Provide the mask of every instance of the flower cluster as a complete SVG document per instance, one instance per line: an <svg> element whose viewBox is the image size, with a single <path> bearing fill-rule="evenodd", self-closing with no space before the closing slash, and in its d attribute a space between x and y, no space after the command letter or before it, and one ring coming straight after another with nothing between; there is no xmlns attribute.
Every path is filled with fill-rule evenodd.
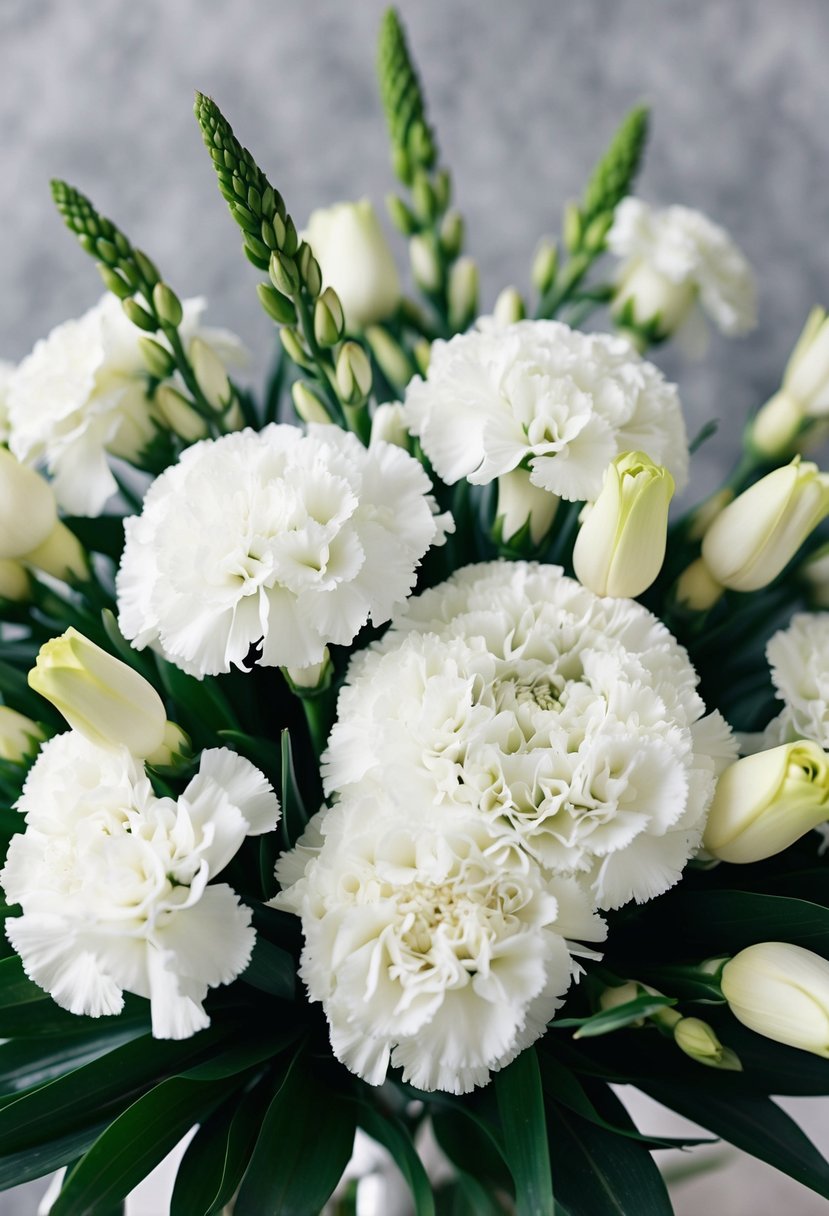
<svg viewBox="0 0 829 1216"><path fill-rule="evenodd" d="M246 968L255 941L249 913L230 886L212 882L236 853L245 837L274 830L280 806L268 782L252 764L225 748L203 751L198 772L178 799L156 796L144 771L125 747L99 747L72 730L45 743L28 776L17 808L26 821L25 831L13 837L0 879L9 903L21 905L23 915L6 923L8 936L30 977L71 1013L95 1016L120 1012L125 991L149 998L155 1037L184 1039L210 1023L203 1004L209 988L230 982Z"/></svg>
<svg viewBox="0 0 829 1216"><path fill-rule="evenodd" d="M256 660L255 648L261 643L261 664L299 668L321 662L326 643L348 644L370 617L374 624L384 623L413 587L417 565L430 546L441 543L452 521L438 515L427 477L417 462L397 446L377 442L367 451L355 437L332 426L311 425L306 433L290 425L271 425L258 433L247 431L194 445L150 487L141 516L126 521L127 541L117 582L121 629L137 648L156 643L168 659L196 676L213 675Z"/></svg>
<svg viewBox="0 0 829 1216"><path fill-rule="evenodd" d="M783 701L783 709L766 728L765 746L801 739L813 740L822 748L829 749L829 613L800 613L793 616L787 628L776 632L767 645L766 653L778 698Z"/></svg>

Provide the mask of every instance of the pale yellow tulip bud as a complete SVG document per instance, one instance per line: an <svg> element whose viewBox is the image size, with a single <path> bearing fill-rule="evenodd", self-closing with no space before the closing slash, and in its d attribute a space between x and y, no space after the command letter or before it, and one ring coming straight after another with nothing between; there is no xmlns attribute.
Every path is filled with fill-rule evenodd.
<svg viewBox="0 0 829 1216"><path fill-rule="evenodd" d="M829 961L799 946L777 942L766 942L746 947L725 965L721 979L722 992L736 1018L750 1029L776 1041L829 1059Z"/></svg>
<svg viewBox="0 0 829 1216"><path fill-rule="evenodd" d="M795 399L781 389L761 407L751 422L750 431L750 444L752 449L765 457L782 459L791 456L797 446L797 439L805 418L803 409Z"/></svg>
<svg viewBox="0 0 829 1216"><path fill-rule="evenodd" d="M77 537L60 520L44 542L34 550L25 555L24 561L32 567L63 581L77 580L82 581L89 577L90 569L86 552Z"/></svg>
<svg viewBox="0 0 829 1216"><path fill-rule="evenodd" d="M560 501L557 495L531 483L529 470L517 468L497 478L497 490L496 524L500 524L500 540L506 543L527 526L531 544L538 546L550 530Z"/></svg>
<svg viewBox="0 0 829 1216"><path fill-rule="evenodd" d="M124 745L138 758L150 757L164 745L167 731L166 713L160 697L153 687L136 671L70 627L64 634L43 644L28 677L29 685L53 704L66 719L70 726L100 746Z"/></svg>
<svg viewBox="0 0 829 1216"><path fill-rule="evenodd" d="M57 511L54 494L46 480L32 469L19 462L7 448L0 446L0 559L20 558L37 547L47 538L57 522Z"/></svg>
<svg viewBox="0 0 829 1216"><path fill-rule="evenodd" d="M815 464L801 461L797 456L791 463L768 474L753 485L722 511L709 528L702 543L702 554L713 577L726 587L741 592L753 591L765 586L778 576L810 534L829 513L829 475L820 472Z"/></svg>
<svg viewBox="0 0 829 1216"><path fill-rule="evenodd" d="M32 584L28 572L20 562L10 559L0 559L0 600L6 600L15 603L25 603L31 598Z"/></svg>
<svg viewBox="0 0 829 1216"><path fill-rule="evenodd" d="M712 575L703 558L701 557L690 564L682 573L678 579L674 589L675 597L679 605L691 611L706 613L721 597L725 588Z"/></svg>
<svg viewBox="0 0 829 1216"><path fill-rule="evenodd" d="M798 434L804 422L826 416L829 412L829 320L825 309L816 306L812 311L785 368L780 390L762 407L752 422L750 433L751 446L764 455L780 457L789 453L795 446Z"/></svg>
<svg viewBox="0 0 829 1216"><path fill-rule="evenodd" d="M367 198L357 202L345 202L312 212L304 235L320 265L323 281L335 291L343 310L347 329L355 331L388 318L396 311L401 295L401 284L393 255L373 206Z"/></svg>
<svg viewBox="0 0 829 1216"><path fill-rule="evenodd" d="M635 597L645 591L656 578L664 560L667 534L668 509L674 490L674 480L666 468L656 464L641 451L618 456L608 467L599 497L587 511L576 541L573 556L574 569L581 583L600 596Z"/></svg>
<svg viewBox="0 0 829 1216"><path fill-rule="evenodd" d="M17 764L26 763L34 757L40 744L46 737L41 727L29 718L7 706L0 704L0 760Z"/></svg>
<svg viewBox="0 0 829 1216"><path fill-rule="evenodd" d="M742 1071L742 1065L735 1052L722 1044L710 1025L703 1020L693 1017L681 1017L674 1027L673 1032L674 1041L685 1054L697 1062L706 1066L729 1071Z"/></svg>
<svg viewBox="0 0 829 1216"><path fill-rule="evenodd" d="M720 776L707 821L703 843L706 850L719 859L738 864L755 862L776 855L809 831L829 819L829 759L815 742L801 740L748 756L729 766Z"/></svg>

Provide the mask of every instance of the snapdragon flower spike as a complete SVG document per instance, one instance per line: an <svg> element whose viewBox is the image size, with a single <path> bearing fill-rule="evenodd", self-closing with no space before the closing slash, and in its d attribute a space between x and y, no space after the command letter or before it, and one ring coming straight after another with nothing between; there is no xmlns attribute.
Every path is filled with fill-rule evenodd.
<svg viewBox="0 0 829 1216"><path fill-rule="evenodd" d="M123 748L101 748L72 730L46 742L28 776L17 808L27 823L24 831L14 835L0 879L8 903L20 906L23 915L7 921L7 934L29 977L71 1013L97 1017L121 1012L125 990L150 1000L153 1035L159 1038L185 1039L210 1024L203 1004L209 989L232 981L248 965L255 938L249 912L229 885L212 881L235 855L246 836L272 831L279 820L279 803L266 779L250 762L222 747L202 753L198 772L178 799L156 797L141 765Z"/></svg>

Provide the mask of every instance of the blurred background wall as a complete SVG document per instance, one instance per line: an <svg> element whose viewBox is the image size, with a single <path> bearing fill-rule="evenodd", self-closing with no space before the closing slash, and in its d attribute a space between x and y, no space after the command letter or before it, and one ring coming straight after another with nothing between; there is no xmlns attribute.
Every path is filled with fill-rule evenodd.
<svg viewBox="0 0 829 1216"><path fill-rule="evenodd" d="M458 204L467 217L469 250L481 262L484 308L508 281L525 289L538 236L557 232L563 201L577 193L624 111L641 98L653 104L653 136L638 190L651 202L684 202L707 212L735 235L758 271L760 324L752 336L732 343L715 336L706 360L692 364L671 348L655 358L680 385L692 433L710 416L721 419L721 432L697 457L696 490L708 489L733 458L745 412L769 395L812 303L829 303L829 4L822 0L582 0L398 0L421 70L445 161L453 170ZM235 328L256 348L255 371L262 374L273 336L254 296L255 273L241 256L236 230L218 193L191 111L193 89L212 94L286 197L298 222L316 205L368 194L379 204L393 184L373 74L374 40L383 0L27 0L0 0L0 356L18 360L50 327L94 303L101 289L93 266L63 229L49 201L48 179L65 175L155 258L179 293L207 295L213 322ZM746 1165L736 1173L725 1206L716 1182L681 1211L763 1215L780 1209L782 1192L765 1190L767 1173ZM3 1216L35 1211L30 1191L18 1201L0 1196ZM805 1216L825 1206L793 1187L790 1208ZM809 1130L828 1147L826 1121L813 1105Z"/></svg>

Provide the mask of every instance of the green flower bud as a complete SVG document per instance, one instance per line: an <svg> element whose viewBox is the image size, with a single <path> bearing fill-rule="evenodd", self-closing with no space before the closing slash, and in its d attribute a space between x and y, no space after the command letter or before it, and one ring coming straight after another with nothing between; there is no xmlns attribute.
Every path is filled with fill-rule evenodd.
<svg viewBox="0 0 829 1216"><path fill-rule="evenodd" d="M423 233L412 237L409 243L410 262L414 278L418 286L427 293L433 293L439 290L442 280L442 267L432 239Z"/></svg>
<svg viewBox="0 0 829 1216"><path fill-rule="evenodd" d="M206 400L212 408L221 411L229 405L233 392L224 365L212 347L201 338L194 338L190 344L188 353L195 377Z"/></svg>
<svg viewBox="0 0 829 1216"><path fill-rule="evenodd" d="M453 210L446 213L440 225L439 237L442 250L447 258L452 259L458 255L462 247L464 238L464 221L459 212Z"/></svg>
<svg viewBox="0 0 829 1216"><path fill-rule="evenodd" d="M394 226L405 236L410 236L419 230L419 223L414 214L398 196L389 193L386 200L388 214Z"/></svg>
<svg viewBox="0 0 829 1216"><path fill-rule="evenodd" d="M98 262L97 268L106 288L118 298L122 300L132 295L133 289L118 271L113 269L102 262Z"/></svg>
<svg viewBox="0 0 829 1216"><path fill-rule="evenodd" d="M40 725L6 705L0 705L0 760L15 764L27 764L33 759L46 736Z"/></svg>
<svg viewBox="0 0 829 1216"><path fill-rule="evenodd" d="M570 201L565 207L563 221L563 238L565 246L570 253L574 253L580 249L583 235L583 220L578 204Z"/></svg>
<svg viewBox="0 0 829 1216"><path fill-rule="evenodd" d="M157 316L162 323L177 328L181 323L183 316L183 311L181 303L178 297L166 283L159 282L153 287L152 299Z"/></svg>
<svg viewBox="0 0 829 1216"><path fill-rule="evenodd" d="M466 329L477 313L479 274L477 265L471 257L463 257L456 261L450 271L448 283L448 318L453 329L461 331Z"/></svg>
<svg viewBox="0 0 829 1216"><path fill-rule="evenodd" d="M421 338L414 345L413 352L417 368L421 376L425 377L428 373L431 359L432 345L430 341L425 338Z"/></svg>
<svg viewBox="0 0 829 1216"><path fill-rule="evenodd" d="M209 425L206 419L194 409L192 403L177 390L166 384L157 389L153 399L153 404L156 414L164 425L187 442L192 443L209 435Z"/></svg>
<svg viewBox="0 0 829 1216"><path fill-rule="evenodd" d="M391 385L401 389L407 385L415 370L408 356L401 346L383 326L370 326L364 333L376 362Z"/></svg>
<svg viewBox="0 0 829 1216"><path fill-rule="evenodd" d="M289 357L297 366L308 369L313 367L314 363L299 333L294 329L286 326L279 330L280 341Z"/></svg>
<svg viewBox="0 0 829 1216"><path fill-rule="evenodd" d="M362 347L356 342L350 341L343 344L337 358L336 369L337 390L343 404L353 406L362 405L368 398L372 385L372 373L370 361Z"/></svg>
<svg viewBox="0 0 829 1216"><path fill-rule="evenodd" d="M539 245L533 261L531 275L533 285L540 294L544 295L551 287L556 275L558 267L558 249L556 243L545 238Z"/></svg>
<svg viewBox="0 0 829 1216"><path fill-rule="evenodd" d="M296 325L297 317L296 310L291 300L280 292L276 291L270 284L260 282L257 286L257 292L261 303L268 314L277 324L286 325Z"/></svg>
<svg viewBox="0 0 829 1216"><path fill-rule="evenodd" d="M314 336L320 346L327 347L335 345L343 335L345 325L342 307L336 292L329 286L317 300L314 309Z"/></svg>
<svg viewBox="0 0 829 1216"><path fill-rule="evenodd" d="M325 404L321 396L311 385L303 381L295 381L291 387L291 392L295 410L301 420L310 423L332 424L332 420Z"/></svg>
<svg viewBox="0 0 829 1216"><path fill-rule="evenodd" d="M138 344L144 361L151 375L162 381L170 377L175 369L175 361L170 351L154 339L146 337L139 337Z"/></svg>
<svg viewBox="0 0 829 1216"><path fill-rule="evenodd" d="M136 326L144 331L152 333L158 331L158 324L153 316L134 299L130 298L122 301L122 307L128 319Z"/></svg>
<svg viewBox="0 0 829 1216"><path fill-rule="evenodd" d="M688 1056L697 1062L706 1066L729 1071L742 1071L742 1065L736 1054L731 1049L724 1047L709 1024L702 1020L694 1017L681 1017L674 1027L673 1034L675 1043Z"/></svg>
<svg viewBox="0 0 829 1216"><path fill-rule="evenodd" d="M291 297L298 293L300 285L299 273L296 265L292 258L279 251L274 251L271 255L269 267L269 274L272 282L277 289L285 295Z"/></svg>
<svg viewBox="0 0 829 1216"><path fill-rule="evenodd" d="M311 296L318 297L322 288L322 276L320 264L311 247L307 242L303 241L299 247L296 260L302 282Z"/></svg>
<svg viewBox="0 0 829 1216"><path fill-rule="evenodd" d="M416 212L427 225L433 221L437 213L437 201L427 173L419 169L415 175L412 185L412 197Z"/></svg>
<svg viewBox="0 0 829 1216"><path fill-rule="evenodd" d="M494 318L498 325L507 326L523 319L526 315L526 309L523 299L515 287L507 287L501 291L495 303L493 314Z"/></svg>

